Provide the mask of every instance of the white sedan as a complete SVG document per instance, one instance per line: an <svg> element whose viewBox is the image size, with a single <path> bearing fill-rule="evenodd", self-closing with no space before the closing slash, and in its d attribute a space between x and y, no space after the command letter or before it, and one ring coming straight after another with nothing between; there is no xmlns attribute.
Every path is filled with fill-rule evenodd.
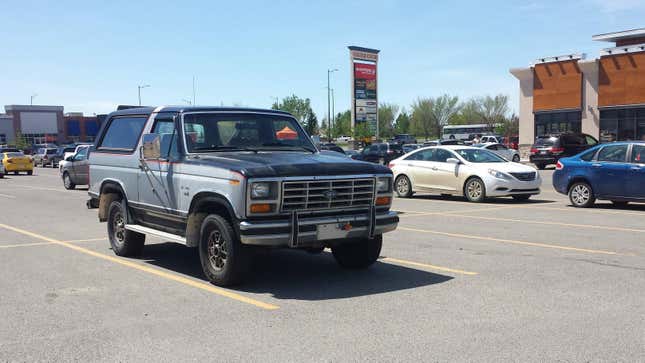
<svg viewBox="0 0 645 363"><path fill-rule="evenodd" d="M516 162L520 162L520 155L518 151L514 149L508 147L500 143L482 143L480 144L472 145L475 147L483 148L491 151L511 161Z"/></svg>
<svg viewBox="0 0 645 363"><path fill-rule="evenodd" d="M500 197L511 196L517 200L527 200L533 195L539 194L542 181L538 172L532 167L517 163L511 162L490 151L480 148L457 145L421 148L392 161L389 165L394 175L394 189L399 197L410 197L415 192L426 192L439 194L465 196L470 202L482 202L487 197Z"/></svg>

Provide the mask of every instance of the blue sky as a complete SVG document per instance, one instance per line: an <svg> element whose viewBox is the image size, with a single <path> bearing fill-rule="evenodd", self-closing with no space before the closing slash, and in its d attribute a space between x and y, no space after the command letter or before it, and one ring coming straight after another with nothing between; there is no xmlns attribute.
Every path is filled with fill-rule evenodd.
<svg viewBox="0 0 645 363"><path fill-rule="evenodd" d="M36 93L35 104L64 105L67 112L103 113L113 110L116 104L137 104L137 84L151 84L142 91L143 104L180 104L192 95L192 76L197 76L197 104L269 107L274 97L282 97L292 94L310 98L319 119L326 115L326 72L328 68L338 68L332 79L337 111L349 109L350 69L347 45L357 45L380 49L379 100L408 107L416 98L450 93L465 98L476 95L503 93L510 95L513 109L517 109L517 82L508 72L509 68L525 66L539 57L582 52L596 58L600 49L612 45L590 41L593 34L645 27L645 0L511 1L280 1L112 1L99 3L91 1L20 1L4 0L0 22L0 105L29 103L29 95Z"/></svg>

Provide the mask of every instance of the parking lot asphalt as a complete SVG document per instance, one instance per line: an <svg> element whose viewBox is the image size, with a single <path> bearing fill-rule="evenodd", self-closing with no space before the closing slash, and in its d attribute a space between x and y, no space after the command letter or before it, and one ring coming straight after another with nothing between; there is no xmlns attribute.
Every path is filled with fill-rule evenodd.
<svg viewBox="0 0 645 363"><path fill-rule="evenodd" d="M273 251L257 255L252 276L245 285L232 289L221 289L208 284L201 272L196 250L148 237L143 257L136 259L119 258L110 251L105 224L97 222L97 211L85 208L86 190L65 191L56 169L36 168L34 176L10 175L0 181L0 361L498 361L645 361L645 205L633 205L620 209L601 201L595 208L582 210L570 207L566 197L555 192L550 183L552 170L542 171L543 193L522 204L503 198L475 205L458 198L418 195L410 199L395 198L393 209L402 212L398 230L385 236L381 260L365 272L340 270L329 253L314 255L298 251Z"/></svg>

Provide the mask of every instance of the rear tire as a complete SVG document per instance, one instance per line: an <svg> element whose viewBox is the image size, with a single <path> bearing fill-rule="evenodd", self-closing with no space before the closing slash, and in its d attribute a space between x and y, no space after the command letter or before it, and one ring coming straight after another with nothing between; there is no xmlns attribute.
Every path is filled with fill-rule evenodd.
<svg viewBox="0 0 645 363"><path fill-rule="evenodd" d="M472 178L468 179L464 186L464 194L469 202L480 203L484 201L486 197L485 183L481 179L477 177Z"/></svg>
<svg viewBox="0 0 645 363"><path fill-rule="evenodd" d="M63 177L63 181L65 189L70 190L76 189L75 188L76 185L72 182L71 177L70 177L68 172L64 172Z"/></svg>
<svg viewBox="0 0 645 363"><path fill-rule="evenodd" d="M31 175L29 176L33 175L33 171L29 170L31 171L27 171L27 175Z"/></svg>
<svg viewBox="0 0 645 363"><path fill-rule="evenodd" d="M583 208L587 208L592 206L595 202L595 197L593 191L591 187L588 183L584 182L575 182L569 189L568 193L570 201L574 207Z"/></svg>
<svg viewBox="0 0 645 363"><path fill-rule="evenodd" d="M199 249L200 260L204 274L211 283L218 286L228 286L239 284L244 278L249 268L251 259L250 250L241 244L230 223L218 214L210 214L202 221Z"/></svg>
<svg viewBox="0 0 645 363"><path fill-rule="evenodd" d="M396 179L394 184L397 196L400 197L404 198L408 198L412 196L412 186L410 181L408 177L404 175L399 175Z"/></svg>
<svg viewBox="0 0 645 363"><path fill-rule="evenodd" d="M112 249L116 255L128 257L133 256L138 256L142 253L145 241L145 234L143 234L131 231L125 229L126 219L122 201L116 200L110 204L108 211L108 217L107 221L108 235Z"/></svg>
<svg viewBox="0 0 645 363"><path fill-rule="evenodd" d="M512 198L516 201L526 201L530 199L531 195L513 195Z"/></svg>
<svg viewBox="0 0 645 363"><path fill-rule="evenodd" d="M351 269L363 269L368 267L375 263L380 255L382 244L382 235L374 236L374 239L363 238L355 242L349 242L336 246L332 248L332 254L339 265L344 268Z"/></svg>

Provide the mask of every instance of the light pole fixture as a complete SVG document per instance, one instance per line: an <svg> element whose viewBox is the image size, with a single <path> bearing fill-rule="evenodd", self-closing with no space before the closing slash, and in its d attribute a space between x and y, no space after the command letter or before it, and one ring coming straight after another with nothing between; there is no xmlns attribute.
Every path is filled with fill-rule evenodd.
<svg viewBox="0 0 645 363"><path fill-rule="evenodd" d="M145 85L138 85L138 105L141 106L141 89L151 87L151 86L147 84Z"/></svg>
<svg viewBox="0 0 645 363"><path fill-rule="evenodd" d="M33 105L33 100L37 95L38 97L38 95L34 93L34 95L33 93L30 97L30 105Z"/></svg>
<svg viewBox="0 0 645 363"><path fill-rule="evenodd" d="M328 123L327 128L327 135L328 141L331 141L331 120L330 99L330 74L334 72L338 71L338 69L328 69L327 72L327 97L328 115L327 119Z"/></svg>

